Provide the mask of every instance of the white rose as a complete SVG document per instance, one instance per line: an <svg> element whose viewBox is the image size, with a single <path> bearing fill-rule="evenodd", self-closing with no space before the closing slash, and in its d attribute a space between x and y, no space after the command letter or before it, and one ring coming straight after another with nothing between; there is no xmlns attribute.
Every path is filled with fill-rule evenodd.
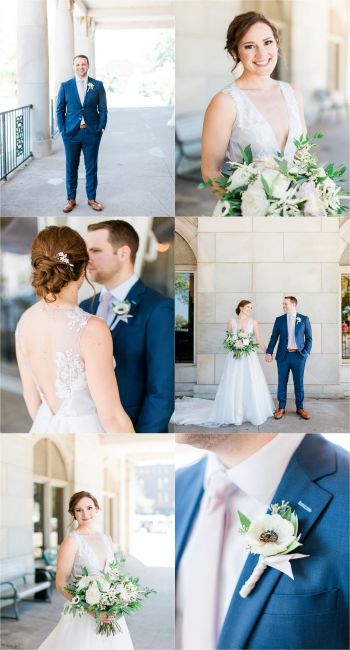
<svg viewBox="0 0 350 650"><path fill-rule="evenodd" d="M268 169L279 170L279 167L276 161L272 158L267 157L263 157L259 160L254 162L255 167L256 167L260 170L264 169Z"/></svg>
<svg viewBox="0 0 350 650"><path fill-rule="evenodd" d="M308 181L302 184L298 192L298 199L306 199L306 203L304 205L304 216L327 216L321 199L318 193L314 181Z"/></svg>
<svg viewBox="0 0 350 650"><path fill-rule="evenodd" d="M251 524L249 529L245 536L249 548L252 553L267 556L271 556L285 551L290 544L296 539L292 523L277 514L269 515L267 514Z"/></svg>
<svg viewBox="0 0 350 650"><path fill-rule="evenodd" d="M82 577L79 581L77 585L78 590L85 589L87 588L92 580L92 578L88 576L86 577Z"/></svg>
<svg viewBox="0 0 350 650"><path fill-rule="evenodd" d="M278 171L271 169L265 169L261 171L261 176L263 176L270 188L274 197L277 198L281 198L284 196L288 189L290 182L283 174Z"/></svg>
<svg viewBox="0 0 350 650"><path fill-rule="evenodd" d="M249 181L251 174L251 170L246 166L242 166L244 167L239 167L234 171L230 177L228 186L227 187L227 191L231 192L237 188L247 185Z"/></svg>
<svg viewBox="0 0 350 650"><path fill-rule="evenodd" d="M99 603L101 599L101 593L95 581L93 581L90 585L86 592L86 602L90 605L95 605Z"/></svg>
<svg viewBox="0 0 350 650"><path fill-rule="evenodd" d="M250 345L249 344L249 339L247 338L246 337L243 341L243 345L246 346Z"/></svg>
<svg viewBox="0 0 350 650"><path fill-rule="evenodd" d="M242 195L242 199L241 210L243 216L265 216L267 211L269 207L269 202L261 185L261 181L259 180L251 184L247 189Z"/></svg>

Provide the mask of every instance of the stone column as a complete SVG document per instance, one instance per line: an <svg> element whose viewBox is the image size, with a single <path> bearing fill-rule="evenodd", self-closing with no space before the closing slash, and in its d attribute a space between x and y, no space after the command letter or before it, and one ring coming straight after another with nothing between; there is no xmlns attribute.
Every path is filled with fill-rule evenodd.
<svg viewBox="0 0 350 650"><path fill-rule="evenodd" d="M51 153L50 125L49 78L48 39L47 10L46 0L18 0L17 63L18 106L32 104L33 108L31 112L31 146L34 157L40 157L45 156Z"/></svg>
<svg viewBox="0 0 350 650"><path fill-rule="evenodd" d="M89 57L89 18L86 16L75 16L74 21L74 55L84 54Z"/></svg>
<svg viewBox="0 0 350 650"><path fill-rule="evenodd" d="M72 0L56 0L55 29L55 48L56 52L55 69L55 87L57 92L62 81L66 81L73 76L74 39L73 16L73 4Z"/></svg>
<svg viewBox="0 0 350 650"><path fill-rule="evenodd" d="M88 54L90 65L89 72L90 76L95 77L96 73L95 58L95 27L96 29L95 20L92 18L89 19L88 34L88 41L89 45L88 50Z"/></svg>

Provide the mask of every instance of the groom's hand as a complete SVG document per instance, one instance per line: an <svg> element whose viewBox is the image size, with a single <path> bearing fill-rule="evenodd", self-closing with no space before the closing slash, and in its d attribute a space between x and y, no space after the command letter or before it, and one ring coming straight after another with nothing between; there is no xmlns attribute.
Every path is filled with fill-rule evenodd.
<svg viewBox="0 0 350 650"><path fill-rule="evenodd" d="M273 356L270 354L266 354L265 357L265 361L270 363L271 362L273 361Z"/></svg>

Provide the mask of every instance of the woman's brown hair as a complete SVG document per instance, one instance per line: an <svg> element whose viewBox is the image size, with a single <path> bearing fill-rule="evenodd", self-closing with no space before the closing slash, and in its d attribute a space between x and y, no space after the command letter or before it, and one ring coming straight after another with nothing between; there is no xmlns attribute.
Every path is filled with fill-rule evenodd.
<svg viewBox="0 0 350 650"><path fill-rule="evenodd" d="M32 243L31 252L31 261L33 269L32 278L32 283L37 295L41 297L47 302L54 302L58 293L72 281L78 281L84 273L86 279L86 269L89 259L85 241L78 232L66 226L48 226L37 234Z"/></svg>
<svg viewBox="0 0 350 650"><path fill-rule="evenodd" d="M68 511L75 520L75 508L78 502L83 498L90 498L93 502L96 509L99 510L99 505L97 499L90 492L86 491L79 491L81 492L74 493L71 497L69 503Z"/></svg>
<svg viewBox="0 0 350 650"><path fill-rule="evenodd" d="M278 46L280 42L279 36L277 28L261 13L250 11L236 16L230 24L228 28L225 48L233 58L235 62L233 70L235 69L240 61L238 53L238 47L241 40L248 30L256 23L264 23L270 27L277 44Z"/></svg>
<svg viewBox="0 0 350 650"><path fill-rule="evenodd" d="M238 304L235 310L236 314L239 315L241 309L245 307L246 305L251 304L251 301L247 300L241 300Z"/></svg>

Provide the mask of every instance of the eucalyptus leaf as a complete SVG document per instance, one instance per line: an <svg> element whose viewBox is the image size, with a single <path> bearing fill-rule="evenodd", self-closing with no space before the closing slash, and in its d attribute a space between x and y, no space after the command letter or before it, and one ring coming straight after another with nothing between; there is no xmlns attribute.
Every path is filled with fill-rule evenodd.
<svg viewBox="0 0 350 650"><path fill-rule="evenodd" d="M251 525L251 521L245 515L239 511L238 512L238 513L241 525L244 530L248 530L249 529Z"/></svg>

